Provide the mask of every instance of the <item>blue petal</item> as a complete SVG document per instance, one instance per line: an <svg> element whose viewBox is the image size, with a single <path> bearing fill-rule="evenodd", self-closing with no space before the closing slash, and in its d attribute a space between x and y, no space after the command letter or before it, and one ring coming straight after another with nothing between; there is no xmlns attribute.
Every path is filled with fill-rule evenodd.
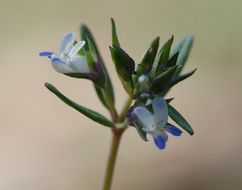
<svg viewBox="0 0 242 190"><path fill-rule="evenodd" d="M181 136L182 132L181 130L174 126L168 123L167 123L164 128L165 130L166 131L170 133L175 136Z"/></svg>
<svg viewBox="0 0 242 190"><path fill-rule="evenodd" d="M45 56L50 58L52 54L55 54L53 52L49 52L45 51L47 52L41 52L40 51L39 56Z"/></svg>
<svg viewBox="0 0 242 190"><path fill-rule="evenodd" d="M154 136L154 142L156 146L160 149L164 149L166 146L166 139L164 139L164 136L160 135L156 135L158 136Z"/></svg>
<svg viewBox="0 0 242 190"><path fill-rule="evenodd" d="M59 63L66 64L64 61L56 57L55 57L50 60L54 63Z"/></svg>

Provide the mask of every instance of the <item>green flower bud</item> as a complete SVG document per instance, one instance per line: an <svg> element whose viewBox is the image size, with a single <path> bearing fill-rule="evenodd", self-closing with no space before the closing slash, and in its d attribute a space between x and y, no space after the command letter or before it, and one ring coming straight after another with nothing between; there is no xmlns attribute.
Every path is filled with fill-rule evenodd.
<svg viewBox="0 0 242 190"><path fill-rule="evenodd" d="M149 93L150 89L152 84L151 85L150 77L148 75L142 74L142 75L138 77L135 87L135 93L134 91L135 96L137 96L143 93Z"/></svg>

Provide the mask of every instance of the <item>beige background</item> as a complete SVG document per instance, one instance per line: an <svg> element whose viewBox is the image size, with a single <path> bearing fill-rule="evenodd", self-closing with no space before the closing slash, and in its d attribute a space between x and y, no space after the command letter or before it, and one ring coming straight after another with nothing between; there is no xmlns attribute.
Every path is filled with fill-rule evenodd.
<svg viewBox="0 0 242 190"><path fill-rule="evenodd" d="M139 189L160 190L229 190L238 190L242 188L242 131L241 127L242 105L241 101L242 93L242 23L242 1L210 0L197 1L193 0L116 1L48 0L37 1L31 0L0 0L0 88L0 190L95 190L101 187L110 139L110 134L109 130L96 124L65 105L45 89L43 85L46 81L53 83L65 94L81 104L108 114L98 101L89 81L71 79L53 71L48 60L38 56L38 52L45 50L57 51L62 35L69 31L78 32L80 23L87 23L95 35L104 58L111 73L116 93L117 106L119 110L126 97L116 76L110 57L108 47L110 43L110 16L115 18L122 46L132 55L137 62L155 36L160 35L162 43L174 33L176 42L187 34L194 34L195 42L186 70L199 68L194 77L179 85L170 92L169 97L176 97L174 104L191 123L196 133L192 137L185 133L181 138L170 138L167 149L161 152L151 143L146 143L141 140L133 128L129 129L124 136L119 154L113 189L118 190L128 189L133 190Z"/></svg>

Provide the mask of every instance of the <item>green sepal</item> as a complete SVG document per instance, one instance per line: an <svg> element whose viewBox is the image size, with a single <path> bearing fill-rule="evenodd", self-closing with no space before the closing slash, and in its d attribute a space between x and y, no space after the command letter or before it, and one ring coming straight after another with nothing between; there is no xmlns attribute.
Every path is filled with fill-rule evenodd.
<svg viewBox="0 0 242 190"><path fill-rule="evenodd" d="M127 93L131 95L133 90L133 86L132 75L134 72L135 67L135 63L133 59L121 48L115 45L112 47L110 47L110 50L113 62L115 65L116 72L117 72L120 79Z"/></svg>
<svg viewBox="0 0 242 190"><path fill-rule="evenodd" d="M63 73L64 75L75 78L82 79L80 78L84 79L88 79L92 80L92 77L91 79L90 75L83 73Z"/></svg>
<svg viewBox="0 0 242 190"><path fill-rule="evenodd" d="M84 46L88 52L89 50L90 52L90 47L92 48L92 52L95 52L96 57L97 55L98 63L101 64L105 77L106 85L110 96L113 103L113 105L115 101L113 88L111 80L105 65L103 60L100 54L94 38L91 32L87 26L86 25L82 25L80 28L81 39L87 42L89 44ZM107 107L106 105L107 105L103 100L103 98L101 94L103 94L102 89L98 88L95 87L95 85L94 83L94 87L98 96L100 100L106 108Z"/></svg>
<svg viewBox="0 0 242 190"><path fill-rule="evenodd" d="M116 68L117 73L122 77L124 81L131 81L132 79L132 75L134 71L135 63L133 59L121 48L115 45L112 47L110 47L110 50L112 58Z"/></svg>
<svg viewBox="0 0 242 190"><path fill-rule="evenodd" d="M88 66L91 70L94 69L95 63L97 60L94 59L96 59L94 54L91 52L88 51L87 50L86 55Z"/></svg>
<svg viewBox="0 0 242 190"><path fill-rule="evenodd" d="M152 85L152 90L154 90L156 92L164 89L167 83L168 84L169 82L172 78L178 67L179 66L174 66L169 68L168 69L160 74L154 78Z"/></svg>
<svg viewBox="0 0 242 190"><path fill-rule="evenodd" d="M108 127L113 128L115 127L113 123L105 117L97 112L85 107L78 104L71 100L65 96L59 91L51 84L49 83L45 83L46 88L56 95L59 99L60 99L65 103L76 110L84 115L90 119L96 122Z"/></svg>
<svg viewBox="0 0 242 190"><path fill-rule="evenodd" d="M112 32L112 46L116 45L116 46L120 47L119 39L118 38L116 28L115 22L113 18L111 18Z"/></svg>
<svg viewBox="0 0 242 190"><path fill-rule="evenodd" d="M86 25L81 25L80 30L81 39L85 41L86 43L87 41L87 45L84 46L84 47L86 51L90 51L90 45L87 38L88 36L90 43L91 41L92 45L95 49L96 54L99 56L100 56L100 54L97 46L94 37L89 29Z"/></svg>
<svg viewBox="0 0 242 190"><path fill-rule="evenodd" d="M149 73L151 69L153 64L158 50L159 44L159 39L161 38L157 37L152 41L152 42L149 48L145 53L139 65L138 63L137 69L136 71L138 75L145 74Z"/></svg>
<svg viewBox="0 0 242 190"><path fill-rule="evenodd" d="M178 76L181 72L184 67L184 64L185 66L187 60L192 47L193 41L193 37L191 36L187 36L185 37L184 37L182 41L173 49L171 50L170 57L174 56L175 54L179 52L179 53L176 64L179 65L183 66L181 67L176 71L175 76Z"/></svg>
<svg viewBox="0 0 242 190"><path fill-rule="evenodd" d="M176 98L167 98L169 99L165 99L166 103L168 104Z"/></svg>
<svg viewBox="0 0 242 190"><path fill-rule="evenodd" d="M136 97L141 94L144 93L149 93L150 89L152 84L151 83L150 77L147 75L143 74L139 76L135 84L134 93L134 97Z"/></svg>
<svg viewBox="0 0 242 190"><path fill-rule="evenodd" d="M136 117L138 117L134 114L131 114L131 118L132 117L134 121L138 121L134 124L134 126L136 129L139 135L144 141L148 141L147 137L146 132L142 130L142 125ZM144 106L144 103L142 102L136 101L135 104L135 106Z"/></svg>
<svg viewBox="0 0 242 190"><path fill-rule="evenodd" d="M173 38L173 34L172 37L163 45L158 54L154 62L151 72L152 77L155 77L156 75L157 70L160 68L161 64L165 66L167 65L169 58L170 52L174 37Z"/></svg>
<svg viewBox="0 0 242 190"><path fill-rule="evenodd" d="M194 74L197 69L195 69L185 74L179 76L173 77L169 83L165 86L165 91L164 91L159 95L164 96L168 93L172 86L173 86L186 79Z"/></svg>
<svg viewBox="0 0 242 190"><path fill-rule="evenodd" d="M191 135L195 134L194 133L194 132L190 125L180 113L173 107L169 104L168 105L168 114L171 119L175 122L182 128L186 131Z"/></svg>
<svg viewBox="0 0 242 190"><path fill-rule="evenodd" d="M135 127L138 133L142 140L147 141L148 141L146 133L141 129L137 126L138 127Z"/></svg>
<svg viewBox="0 0 242 190"><path fill-rule="evenodd" d="M81 48L78 52L77 54L83 56L87 55L86 54L86 49L85 48ZM84 45L84 47L85 47L85 46Z"/></svg>
<svg viewBox="0 0 242 190"><path fill-rule="evenodd" d="M161 50L160 58L158 64L159 65L164 64L166 66L168 62L171 48L174 38L173 35L172 36L164 45Z"/></svg>
<svg viewBox="0 0 242 190"><path fill-rule="evenodd" d="M179 52L178 52L174 54L169 60L167 64L167 67L171 67L176 65L179 54Z"/></svg>

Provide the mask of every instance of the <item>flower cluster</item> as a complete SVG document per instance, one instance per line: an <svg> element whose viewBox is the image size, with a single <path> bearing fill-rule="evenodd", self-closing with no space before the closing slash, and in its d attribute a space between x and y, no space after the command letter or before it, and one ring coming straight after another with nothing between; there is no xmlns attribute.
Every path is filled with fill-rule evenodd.
<svg viewBox="0 0 242 190"><path fill-rule="evenodd" d="M93 36L88 28L84 24L81 28L81 40L76 42L74 33L67 33L63 38L60 47L60 54L48 51L42 52L38 55L50 58L52 66L56 71L71 77L88 79L92 81L98 96L100 100L109 111L111 113L112 121L100 114L83 106L77 104L66 97L51 84L46 83L46 87L67 104L91 119L101 124L111 128L120 129L119 123L127 123L120 128L126 128L127 125L135 127L143 140L147 141L147 133L153 137L155 145L160 149L164 149L168 138L167 132L175 136L180 136L182 131L167 121L169 117L188 133L193 134L193 130L185 119L170 103L174 99L164 99L164 97L173 86L186 79L192 75L196 69L186 74L180 74L187 60L192 44L193 38L190 36L185 37L175 48L172 48L173 36L159 49L159 37L154 39L140 62L136 63L121 46L117 34L114 21L112 18L112 44L110 47L111 56L118 76L122 84L130 99L132 99L133 105L128 105L127 109L119 116L115 107L115 99L111 81L103 60L100 54Z"/></svg>
<svg viewBox="0 0 242 190"><path fill-rule="evenodd" d="M184 67L192 42L192 37L188 36L175 48L171 49L173 41L173 35L162 47L158 52L159 38L157 38L151 43L150 47L146 52L141 62L137 66L136 70L131 74L132 78L131 82L133 87L132 92L135 103L130 109L127 115L127 121L130 126L134 126L143 140L147 141L146 134L150 134L153 137L155 145L160 149L164 149L166 145L166 141L168 140L168 136L166 132L170 133L175 136L181 136L182 131L168 122L168 115L179 125L185 130L192 135L193 134L193 130L185 119L170 105L171 99L164 100L166 99L162 98L166 95L170 88L185 79L191 76L196 70L196 69L186 74L180 74L183 67Z"/></svg>

